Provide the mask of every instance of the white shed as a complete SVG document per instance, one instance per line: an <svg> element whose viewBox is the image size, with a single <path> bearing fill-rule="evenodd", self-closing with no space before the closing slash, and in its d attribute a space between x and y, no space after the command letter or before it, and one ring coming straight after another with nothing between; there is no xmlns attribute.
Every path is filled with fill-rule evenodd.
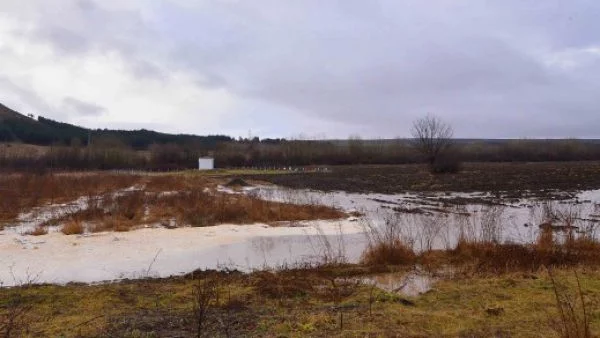
<svg viewBox="0 0 600 338"><path fill-rule="evenodd" d="M198 161L198 169L201 170L213 170L214 168L214 158L210 157L200 157Z"/></svg>

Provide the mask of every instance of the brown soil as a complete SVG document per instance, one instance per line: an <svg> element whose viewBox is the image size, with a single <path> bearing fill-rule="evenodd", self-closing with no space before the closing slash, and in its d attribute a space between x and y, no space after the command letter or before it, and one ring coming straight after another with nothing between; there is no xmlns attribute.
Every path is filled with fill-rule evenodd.
<svg viewBox="0 0 600 338"><path fill-rule="evenodd" d="M500 192L509 193L509 197L519 197L523 195L540 195L544 196L557 190L564 191L575 191L585 189L600 189L600 162L541 162L539 163L465 163L461 172L454 174L432 175L425 165L346 166L335 166L328 172L279 174L245 177L293 188L303 188L327 191L345 191L359 193L399 193L409 191L453 191L468 192L483 191Z"/></svg>

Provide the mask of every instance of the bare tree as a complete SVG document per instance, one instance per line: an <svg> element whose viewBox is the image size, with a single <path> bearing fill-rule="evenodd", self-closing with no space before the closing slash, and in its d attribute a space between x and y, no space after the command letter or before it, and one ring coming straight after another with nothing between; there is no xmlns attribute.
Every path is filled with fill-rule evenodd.
<svg viewBox="0 0 600 338"><path fill-rule="evenodd" d="M411 131L416 147L426 158L430 165L433 165L439 157L448 151L452 143L453 129L450 125L435 116L429 114L426 116L414 121Z"/></svg>

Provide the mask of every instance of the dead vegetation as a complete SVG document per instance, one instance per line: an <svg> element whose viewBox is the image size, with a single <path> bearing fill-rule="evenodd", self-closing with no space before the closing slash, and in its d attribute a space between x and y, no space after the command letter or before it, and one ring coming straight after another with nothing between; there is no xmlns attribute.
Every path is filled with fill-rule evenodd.
<svg viewBox="0 0 600 338"><path fill-rule="evenodd" d="M0 176L0 223L12 222L20 213L43 205L69 202L82 196L99 195L131 186L140 180L140 177L131 175L121 175L102 173L58 174L44 174L40 175L21 173L23 174L8 174Z"/></svg>
<svg viewBox="0 0 600 338"><path fill-rule="evenodd" d="M525 244L481 242L477 243L461 241L454 250L448 252L447 257L452 264L471 264L476 271L500 272L524 270L529 271L536 271L543 267L557 266L559 267L585 265L600 265L600 258L597 254L600 249L599 243L582 239L578 239L563 243L549 243L544 240L529 245ZM541 237L547 236L547 232L542 232Z"/></svg>
<svg viewBox="0 0 600 338"><path fill-rule="evenodd" d="M577 270L573 270L575 282L575 287L571 288L563 281L557 278L552 269L548 269L548 274L551 281L555 297L558 315L556 320L551 321L551 324L561 338L588 338L593 337L591 330L591 313L585 298L584 292L582 288L580 277Z"/></svg>
<svg viewBox="0 0 600 338"><path fill-rule="evenodd" d="M362 256L362 263L368 265L390 266L421 264L434 271L444 266L461 267L475 273L505 273L517 271L535 271L548 267L600 266L600 243L595 235L597 231L597 224L588 222L582 219L577 208L569 205L547 203L541 209L541 214L535 217L546 221L539 224L534 241L517 243L502 240L505 223L502 210L495 206L487 206L475 217L457 213L455 219L433 215L397 215L389 217L382 227L367 227L368 245ZM451 226L457 227L458 238L453 244L445 230ZM434 249L434 241L440 245L446 249Z"/></svg>
<svg viewBox="0 0 600 338"><path fill-rule="evenodd" d="M62 225L61 231L66 234L80 234L86 232L117 231L128 231L144 225L162 225L169 228L181 226L210 226L225 223L241 224L258 223L274 224L281 221L294 221L343 218L346 214L334 208L312 204L299 205L290 203L269 202L244 194L235 194L216 191L219 180L191 175L155 175L141 176L102 174L66 174L62 175L14 175L0 179L0 186L10 193L0 195L0 215L5 222L13 221L22 212L46 205L68 202L81 198L75 205L66 205L60 214L40 222L29 234L40 235L47 233L49 226Z"/></svg>
<svg viewBox="0 0 600 338"><path fill-rule="evenodd" d="M374 226L367 226L368 244L367 249L363 252L361 260L365 265L406 265L415 264L417 255L415 253L412 242L407 240L406 236L403 233L404 227L397 218L387 218L383 227L379 228Z"/></svg>
<svg viewBox="0 0 600 338"><path fill-rule="evenodd" d="M71 220L64 224L61 229L61 232L66 235L72 235L81 234L84 232L84 228L81 222L76 220Z"/></svg>
<svg viewBox="0 0 600 338"><path fill-rule="evenodd" d="M265 201L254 197L238 194L217 193L213 194L200 190L186 190L176 194L172 194L156 199L156 203L149 206L149 214L151 218L158 219L175 218L179 224L189 224L193 226L208 226L223 223L243 224L252 223L271 223L279 221L291 221L325 219L337 219L345 216L344 212L325 206L309 204L301 205Z"/></svg>

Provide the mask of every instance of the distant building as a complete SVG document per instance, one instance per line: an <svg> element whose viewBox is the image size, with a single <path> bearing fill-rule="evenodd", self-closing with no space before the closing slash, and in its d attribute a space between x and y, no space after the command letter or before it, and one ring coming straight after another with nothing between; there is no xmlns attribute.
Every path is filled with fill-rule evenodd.
<svg viewBox="0 0 600 338"><path fill-rule="evenodd" d="M210 157L200 157L198 161L198 169L201 170L213 170L214 168L214 158Z"/></svg>

